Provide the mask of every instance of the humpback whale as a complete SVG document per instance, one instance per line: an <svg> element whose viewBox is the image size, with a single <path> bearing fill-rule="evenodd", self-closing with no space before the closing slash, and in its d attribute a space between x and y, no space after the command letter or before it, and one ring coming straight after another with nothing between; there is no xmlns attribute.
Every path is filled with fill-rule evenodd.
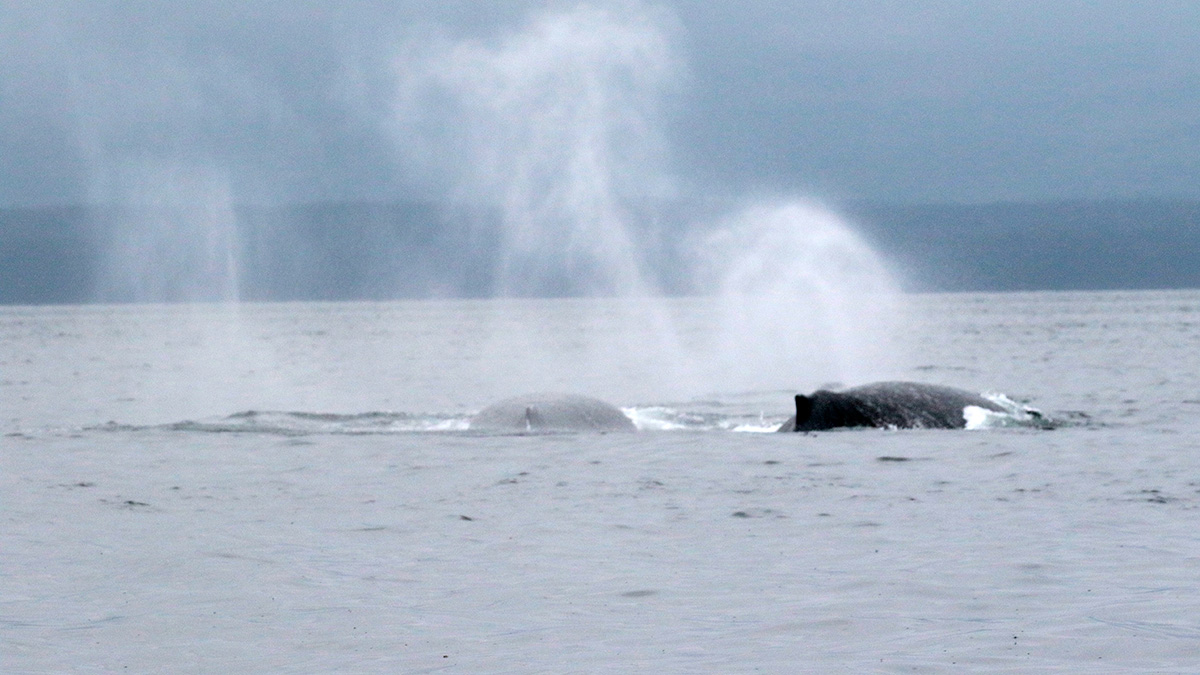
<svg viewBox="0 0 1200 675"><path fill-rule="evenodd" d="M542 393L525 395L503 400L486 407L470 419L469 429L502 432L561 432L584 431L607 432L628 432L637 431L635 425L620 409L602 400L579 395Z"/></svg>
<svg viewBox="0 0 1200 675"><path fill-rule="evenodd" d="M837 391L819 390L808 396L795 395L796 415L783 424L777 431L781 432L826 430L843 427L919 428L953 429L966 427L964 408L971 406L998 412L1005 412L1002 407L978 394L950 387L910 382L880 382Z"/></svg>

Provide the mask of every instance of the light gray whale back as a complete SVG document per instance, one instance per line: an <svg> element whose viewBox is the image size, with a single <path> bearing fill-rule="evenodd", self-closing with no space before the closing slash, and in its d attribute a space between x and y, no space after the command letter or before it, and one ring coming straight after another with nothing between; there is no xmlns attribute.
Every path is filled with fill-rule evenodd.
<svg viewBox="0 0 1200 675"><path fill-rule="evenodd" d="M475 430L503 432L626 432L636 431L635 425L620 409L602 400L579 395L542 393L525 395L500 401L485 408L471 418L468 428Z"/></svg>
<svg viewBox="0 0 1200 675"><path fill-rule="evenodd" d="M796 415L783 424L777 431L813 431L847 427L911 428L943 429L965 428L964 408L972 406L1004 413L1003 408L980 395L956 388L910 382L881 382L838 391L819 390L808 396L800 395L795 396Z"/></svg>

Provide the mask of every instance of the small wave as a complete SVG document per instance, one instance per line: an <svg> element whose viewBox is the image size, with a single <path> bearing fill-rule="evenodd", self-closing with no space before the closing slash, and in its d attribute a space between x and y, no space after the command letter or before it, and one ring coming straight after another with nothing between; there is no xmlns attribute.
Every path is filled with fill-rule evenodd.
<svg viewBox="0 0 1200 675"><path fill-rule="evenodd" d="M390 412L372 412L352 414L320 413L292 411L256 411L252 410L235 413L224 417L202 420L190 420L158 425L139 426L110 423L101 428L108 430L123 431L160 430L208 433L250 433L292 436L324 434L358 435L453 431L467 430L468 418L462 415L434 414L426 415Z"/></svg>
<svg viewBox="0 0 1200 675"><path fill-rule="evenodd" d="M371 412L352 414L298 412L246 411L218 421L217 426L232 426L234 431L249 431L267 433L332 434L387 434L413 432L458 431L467 429L467 417L460 415L436 414L417 414L398 412Z"/></svg>

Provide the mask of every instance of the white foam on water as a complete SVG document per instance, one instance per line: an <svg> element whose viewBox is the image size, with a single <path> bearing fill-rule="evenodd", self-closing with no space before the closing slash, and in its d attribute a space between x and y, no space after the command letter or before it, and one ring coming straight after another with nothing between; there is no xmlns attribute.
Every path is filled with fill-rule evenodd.
<svg viewBox="0 0 1200 675"><path fill-rule="evenodd" d="M1000 393L994 392L984 392L982 396L1003 409L1003 411L995 411L976 406L966 406L963 412L967 430L991 429L1013 427L1052 428L1056 423L1048 418L1039 410L1019 403Z"/></svg>
<svg viewBox="0 0 1200 675"><path fill-rule="evenodd" d="M688 425L678 420L676 411L670 408L657 406L637 407L621 408L622 412L629 417L639 431L672 431L689 429Z"/></svg>

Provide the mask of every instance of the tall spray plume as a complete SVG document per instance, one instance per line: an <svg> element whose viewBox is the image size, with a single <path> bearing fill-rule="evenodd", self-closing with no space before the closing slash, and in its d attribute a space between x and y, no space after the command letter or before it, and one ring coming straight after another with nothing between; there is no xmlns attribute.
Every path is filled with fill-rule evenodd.
<svg viewBox="0 0 1200 675"><path fill-rule="evenodd" d="M886 347L900 297L881 259L833 213L801 201L785 200L750 206L738 214L671 232L673 265L684 261L685 286L717 298L717 309L704 325L680 324L656 284L656 232L637 205L668 202L676 182L668 172L659 119L664 95L676 85L684 68L670 45L670 15L635 2L548 12L532 18L523 28L493 41L468 40L413 47L399 62L399 140L411 158L422 158L430 172L448 174L454 198L499 216L476 219L475 239L498 242L494 295L505 297L569 295L641 300L604 309L606 318L623 324L627 342L588 344L588 358L556 363L550 333L571 324L525 327L530 339L520 353L488 355L489 376L503 380L502 368L547 376L533 384L580 389L614 371L654 386L659 397L766 388L792 389L835 380L856 381L888 372L895 359ZM498 317L507 326L527 314L516 308Z"/></svg>
<svg viewBox="0 0 1200 675"><path fill-rule="evenodd" d="M699 275L707 279L706 289L717 298L717 322L710 337L709 380L738 388L809 388L832 382L860 382L890 375L898 360L892 339L901 309L901 294L882 259L836 214L818 205L797 199L754 205L722 221L704 237L695 254Z"/></svg>
<svg viewBox="0 0 1200 675"><path fill-rule="evenodd" d="M131 302L233 302L239 300L241 243L229 181L222 171L202 166L153 164L125 167L114 175L107 190L113 212L103 241L104 261L98 294L101 300Z"/></svg>
<svg viewBox="0 0 1200 675"><path fill-rule="evenodd" d="M539 15L520 31L495 42L465 41L436 48L432 56L400 62L401 76L410 90L448 94L456 123L444 140L450 148L462 148L453 199L466 204L482 204L498 210L500 255L495 272L495 293L502 296L637 296L655 293L643 278L640 239L647 232L632 216L630 204L665 190L661 142L656 121L660 90L672 82L677 65L666 35L655 14L630 3L616 9L581 6L570 11ZM494 220L485 216L476 226L494 228ZM488 239L492 232L475 233L477 239Z"/></svg>

